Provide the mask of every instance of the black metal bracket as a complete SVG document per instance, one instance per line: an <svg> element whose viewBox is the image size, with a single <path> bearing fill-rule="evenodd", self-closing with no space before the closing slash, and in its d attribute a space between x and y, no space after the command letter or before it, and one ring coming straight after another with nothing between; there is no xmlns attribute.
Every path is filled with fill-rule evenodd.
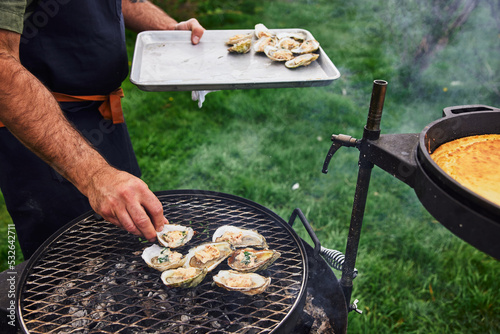
<svg viewBox="0 0 500 334"><path fill-rule="evenodd" d="M328 167L332 157L336 153L339 148L343 146L350 147L355 147L359 148L361 142L350 136L341 134L337 135L333 134L331 137L332 145L329 150L326 157L324 162L322 171L324 174L328 174Z"/></svg>

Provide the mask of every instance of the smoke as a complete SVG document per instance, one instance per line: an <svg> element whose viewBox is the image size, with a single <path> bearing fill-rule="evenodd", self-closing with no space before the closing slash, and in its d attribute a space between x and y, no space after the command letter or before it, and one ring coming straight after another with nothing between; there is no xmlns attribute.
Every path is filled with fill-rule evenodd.
<svg viewBox="0 0 500 334"><path fill-rule="evenodd" d="M372 34L382 36L383 42L381 46L385 58L393 62L395 73L384 79L389 81L388 93L383 123L385 129L389 128L392 132L419 132L428 123L441 117L442 108L457 105L482 104L496 107L500 106L500 92L497 74L500 68L500 41L498 27L489 3L485 1L478 1L468 0L451 1L447 0L407 1L391 0L393 1L376 1L373 20L380 24ZM387 101L395 98L399 110L391 111L387 109L392 104ZM428 52L425 56L428 63L420 62L419 53Z"/></svg>

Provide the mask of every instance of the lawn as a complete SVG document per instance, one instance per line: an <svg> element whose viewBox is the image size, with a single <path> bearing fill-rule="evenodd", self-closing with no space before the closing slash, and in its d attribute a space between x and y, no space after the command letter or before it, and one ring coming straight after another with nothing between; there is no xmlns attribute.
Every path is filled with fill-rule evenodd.
<svg viewBox="0 0 500 334"><path fill-rule="evenodd" d="M270 28L301 28L309 30L341 72L342 77L327 87L238 90L221 91L208 94L201 110L191 98L191 92L143 92L126 80L123 86L126 97L123 101L130 133L144 178L153 191L173 189L205 189L237 195L266 206L286 220L297 206L304 212L325 247L344 251L346 242L356 181L358 152L354 149L341 148L332 159L328 175L321 174L322 164L330 146L330 135L344 133L360 139L366 119L373 80L381 79L389 81L381 127L383 133L417 133L429 122L440 118L443 107L470 104L483 104L500 107L498 75L500 43L499 32L486 1L482 1L459 32L441 52L437 53L429 67L407 82L405 72L412 51L421 38L428 18L418 7L418 2L378 1L248 1L222 1L156 2L171 9L171 14L179 19L186 19L195 14L207 29L251 29L257 23L263 23ZM376 167L372 175L356 266L360 273L354 282L353 298L359 299L363 314L349 314L349 333L500 333L500 279L500 263L457 238L435 220L422 206L411 188ZM0 232L5 235L10 219L0 197ZM128 32L130 56L134 46L135 34ZM306 232L297 223L296 232L310 243ZM0 256L6 257L6 250L2 247Z"/></svg>

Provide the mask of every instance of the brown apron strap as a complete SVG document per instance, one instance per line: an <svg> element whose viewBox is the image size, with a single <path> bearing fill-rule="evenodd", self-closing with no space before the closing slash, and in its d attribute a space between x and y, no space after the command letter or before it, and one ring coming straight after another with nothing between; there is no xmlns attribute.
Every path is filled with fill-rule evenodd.
<svg viewBox="0 0 500 334"><path fill-rule="evenodd" d="M107 119L112 120L114 124L124 123L124 119L123 112L121 104L121 99L124 95L122 88L118 88L118 89L112 92L108 95L99 95L79 96L75 96L54 92L52 93L55 98L58 102L70 102L93 101L101 101L103 102L99 108L99 111L104 118ZM0 121L0 127L5 126Z"/></svg>

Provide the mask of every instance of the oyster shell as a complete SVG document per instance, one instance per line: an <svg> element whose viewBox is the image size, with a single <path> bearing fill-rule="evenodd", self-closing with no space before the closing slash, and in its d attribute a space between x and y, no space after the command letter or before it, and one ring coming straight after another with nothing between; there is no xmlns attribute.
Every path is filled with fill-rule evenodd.
<svg viewBox="0 0 500 334"><path fill-rule="evenodd" d="M270 250L266 249L262 250L256 250L252 248L243 248L235 251L228 259L228 264L231 268L240 272L253 272L266 269L279 258L281 254L274 250Z"/></svg>
<svg viewBox="0 0 500 334"><path fill-rule="evenodd" d="M254 52L264 52L265 47L268 46L275 46L276 42L276 39L272 37L265 36L260 38L254 43L253 48Z"/></svg>
<svg viewBox="0 0 500 334"><path fill-rule="evenodd" d="M205 277L207 273L206 269L195 268L191 267L187 268L181 267L180 268L172 269L165 271L161 274L161 279L164 284L170 287L174 287L187 288L194 287L201 283Z"/></svg>
<svg viewBox="0 0 500 334"><path fill-rule="evenodd" d="M319 56L318 54L309 53L301 55L300 55L284 63L287 68L296 68L302 66L306 66L310 64L318 58Z"/></svg>
<svg viewBox="0 0 500 334"><path fill-rule="evenodd" d="M252 33L248 33L250 34L238 34L231 37L226 41L226 45L234 45L246 40L251 40L252 38Z"/></svg>
<svg viewBox="0 0 500 334"><path fill-rule="evenodd" d="M206 243L198 246L191 249L186 256L186 261L183 267L206 268L208 272L212 271L216 267L223 261L232 254L233 250L232 246L227 242L218 242L214 243Z"/></svg>
<svg viewBox="0 0 500 334"><path fill-rule="evenodd" d="M309 40L304 41L301 45L291 50L293 53L297 54L301 54L310 53L315 51L318 50L319 46L320 46L319 42L313 39L309 39Z"/></svg>
<svg viewBox="0 0 500 334"><path fill-rule="evenodd" d="M186 227L181 225L176 225L168 224L164 226L162 231L157 233L157 239L160 244L166 247L172 248L176 248L180 247L184 245L191 240L194 234L194 230L190 227Z"/></svg>
<svg viewBox="0 0 500 334"><path fill-rule="evenodd" d="M222 270L218 272L218 274L213 276L214 282L219 286L227 290L232 291L237 291L243 293L247 295L252 295L259 294L265 291L268 287L270 285L271 279L270 277L265 277L258 274L252 273L242 273L232 270Z"/></svg>
<svg viewBox="0 0 500 334"><path fill-rule="evenodd" d="M264 237L256 231L254 230L245 229L230 225L225 225L218 228L214 233L212 238L213 242L220 242L225 241L230 243L234 248L250 247L267 248L268 246Z"/></svg>
<svg viewBox="0 0 500 334"><path fill-rule="evenodd" d="M273 37L275 34L270 31L264 24L260 23L255 25L254 30L255 36L259 39L262 37Z"/></svg>
<svg viewBox="0 0 500 334"><path fill-rule="evenodd" d="M271 60L276 61L287 61L293 59L294 55L293 55L292 51L291 51L287 49L280 49L276 47L268 46L264 47L264 52Z"/></svg>
<svg viewBox="0 0 500 334"><path fill-rule="evenodd" d="M170 269L177 268L183 266L185 261L185 257L181 254L177 252L172 251L166 247L161 247L155 244L143 250L142 257L149 267L153 268L160 271L164 271Z"/></svg>
<svg viewBox="0 0 500 334"><path fill-rule="evenodd" d="M250 39L246 39L234 45L227 49L229 52L236 53L242 53L240 54L246 53L250 51L251 47L252 40Z"/></svg>

